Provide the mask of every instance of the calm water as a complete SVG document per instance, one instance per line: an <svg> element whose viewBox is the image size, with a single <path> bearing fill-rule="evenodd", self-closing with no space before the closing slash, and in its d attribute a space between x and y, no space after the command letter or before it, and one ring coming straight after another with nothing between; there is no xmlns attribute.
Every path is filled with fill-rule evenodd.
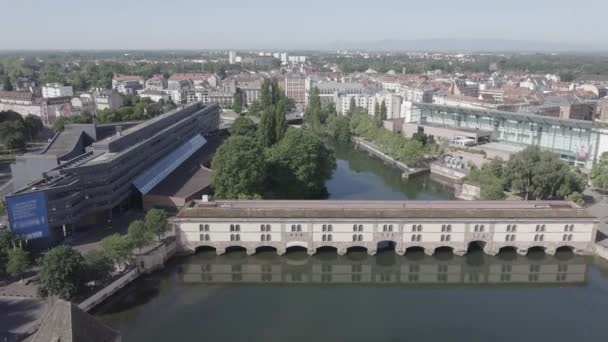
<svg viewBox="0 0 608 342"><path fill-rule="evenodd" d="M123 333L123 341L362 341L595 341L608 338L608 266L603 262L564 253L551 257L541 253L526 257L506 253L493 258L475 250L463 258L447 253L430 257L419 251L400 256L389 250L372 257L361 250L342 256L327 250L309 258L304 251L291 251L281 258L270 250L248 258L242 251L220 256L207 252L172 260L165 270L140 279L97 309L96 316ZM339 148L336 175L327 185L331 199L449 199L453 196L448 189L424 176L404 183L399 173L360 152Z"/></svg>

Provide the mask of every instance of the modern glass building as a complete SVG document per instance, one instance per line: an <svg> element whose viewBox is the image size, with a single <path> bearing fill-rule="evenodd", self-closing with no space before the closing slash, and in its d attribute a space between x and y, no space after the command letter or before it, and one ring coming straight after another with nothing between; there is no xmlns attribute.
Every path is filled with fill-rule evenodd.
<svg viewBox="0 0 608 342"><path fill-rule="evenodd" d="M65 232L74 228L104 223L112 219L112 213L115 209L132 205L145 193L161 181L205 144L204 136L217 130L219 126L219 108L217 104L192 103L149 120L94 143L82 154L44 173L43 178L32 183L7 197L7 207L11 229L28 240L38 239L43 240L42 245L49 244L61 238Z"/></svg>
<svg viewBox="0 0 608 342"><path fill-rule="evenodd" d="M566 120L532 114L501 111L474 109L422 103L415 103L412 107L411 117L408 121L422 124L433 124L448 127L484 130L492 132L492 140L508 144L521 145L527 146L532 145L551 151L575 165L586 168L591 168L594 162L604 152L608 152L608 126L589 121L571 120Z"/></svg>

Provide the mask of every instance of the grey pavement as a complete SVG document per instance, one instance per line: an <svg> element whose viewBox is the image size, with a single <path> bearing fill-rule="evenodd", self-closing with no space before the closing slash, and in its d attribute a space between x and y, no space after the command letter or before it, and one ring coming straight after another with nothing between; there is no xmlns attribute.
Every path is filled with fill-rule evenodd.
<svg viewBox="0 0 608 342"><path fill-rule="evenodd" d="M587 190L584 194L586 196L593 197L593 201L594 203L586 208L588 212L597 217L599 221L598 228L598 232L597 241L599 242L603 240L604 243L608 243L608 196L595 192L591 190Z"/></svg>
<svg viewBox="0 0 608 342"><path fill-rule="evenodd" d="M0 297L0 340L12 338L19 335L28 335L34 332L38 325L39 321L47 310L47 301L38 299L26 299L18 298Z"/></svg>

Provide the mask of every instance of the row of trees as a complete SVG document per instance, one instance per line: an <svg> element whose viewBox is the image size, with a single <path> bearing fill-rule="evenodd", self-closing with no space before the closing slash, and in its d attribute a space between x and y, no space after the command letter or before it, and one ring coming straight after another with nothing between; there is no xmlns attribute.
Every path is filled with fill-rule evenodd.
<svg viewBox="0 0 608 342"><path fill-rule="evenodd" d="M474 169L466 179L479 183L481 188L481 198L492 200L505 198L504 190L520 194L525 200L568 199L582 204L582 194L586 186L587 178L576 168L572 167L562 160L555 154L547 151L542 151L539 147L531 146L511 157L507 162L497 159L485 165L479 170Z"/></svg>
<svg viewBox="0 0 608 342"><path fill-rule="evenodd" d="M10 150L24 150L27 142L33 140L43 128L43 124L38 116L28 115L24 117L13 111L0 111L0 143Z"/></svg>
<svg viewBox="0 0 608 342"><path fill-rule="evenodd" d="M387 154L408 164L415 164L423 160L426 154L438 154L440 150L438 144L428 144L425 146L423 142L415 139L408 139L399 134L391 132L379 126L374 118L370 117L365 109L361 108L357 108L353 112L350 122L352 132L373 142Z"/></svg>

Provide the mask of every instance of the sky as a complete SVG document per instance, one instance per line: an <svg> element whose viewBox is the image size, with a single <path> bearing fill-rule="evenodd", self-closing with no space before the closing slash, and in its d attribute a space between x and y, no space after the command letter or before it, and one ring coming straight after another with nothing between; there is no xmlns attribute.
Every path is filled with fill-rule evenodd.
<svg viewBox="0 0 608 342"><path fill-rule="evenodd" d="M351 0L302 0L298 1L258 0L100 0L0 0L0 9L4 32L0 33L0 50L31 49L260 49L268 48L323 49L338 41L357 43L384 40L477 39L524 40L567 44L608 50L608 36L606 32L608 0L589 0L581 2L569 0L394 0L373 1Z"/></svg>

